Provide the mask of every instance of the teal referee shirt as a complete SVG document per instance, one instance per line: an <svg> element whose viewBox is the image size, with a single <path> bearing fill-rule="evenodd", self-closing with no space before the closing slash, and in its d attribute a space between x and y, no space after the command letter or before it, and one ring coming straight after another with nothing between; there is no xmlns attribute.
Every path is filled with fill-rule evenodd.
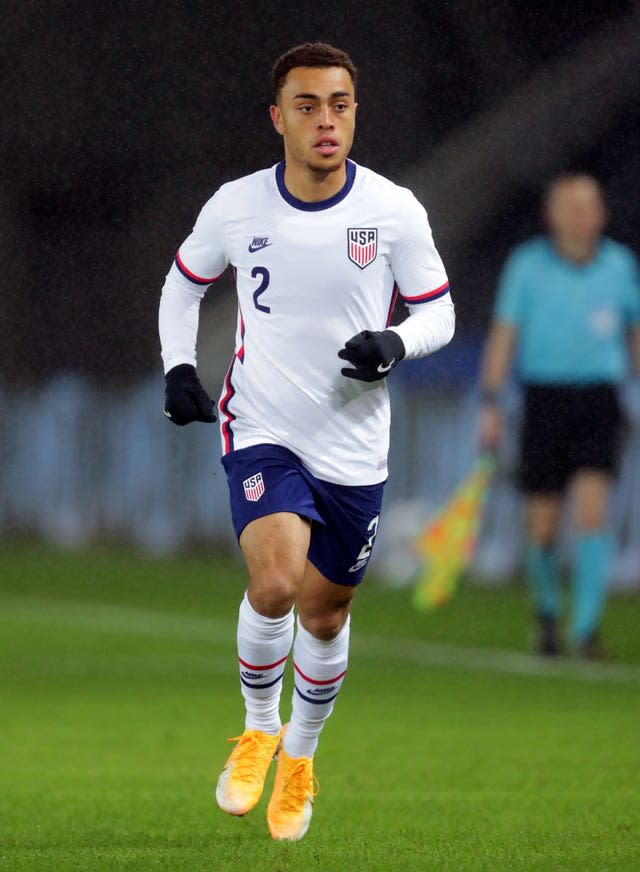
<svg viewBox="0 0 640 872"><path fill-rule="evenodd" d="M640 280L635 257L629 249L607 238L601 239L595 257L581 266L560 257L549 238L536 238L516 248L507 260L500 279L495 310L496 320L516 327L518 332L517 371L522 381L532 384L562 384L585 385L596 383L618 383L624 379L629 369L627 334L629 327L640 325Z"/></svg>

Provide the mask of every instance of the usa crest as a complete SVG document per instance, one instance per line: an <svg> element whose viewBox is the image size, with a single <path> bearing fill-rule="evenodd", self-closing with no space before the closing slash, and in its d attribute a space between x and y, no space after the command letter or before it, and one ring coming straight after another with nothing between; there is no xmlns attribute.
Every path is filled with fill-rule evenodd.
<svg viewBox="0 0 640 872"><path fill-rule="evenodd" d="M348 238L348 258L361 269L363 269L373 262L377 256L378 228L348 228L347 232Z"/></svg>
<svg viewBox="0 0 640 872"><path fill-rule="evenodd" d="M265 485L263 479L262 473L260 472L243 481L243 486L245 497L248 501L257 502L265 492Z"/></svg>

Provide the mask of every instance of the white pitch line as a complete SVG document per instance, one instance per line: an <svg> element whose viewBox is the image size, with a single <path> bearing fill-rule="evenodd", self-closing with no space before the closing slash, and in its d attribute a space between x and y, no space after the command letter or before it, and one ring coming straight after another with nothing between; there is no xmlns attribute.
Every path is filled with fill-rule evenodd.
<svg viewBox="0 0 640 872"><path fill-rule="evenodd" d="M4 615L27 624L64 626L85 631L173 639L186 642L197 642L217 647L234 645L236 624L227 619L97 603L0 594L0 621ZM524 653L507 650L477 648L448 644L439 644L417 639L401 639L352 633L352 648L355 654L363 657L390 662L397 660L423 666L450 668L530 677L631 685L640 685L640 666L617 663L584 663L563 658L548 660Z"/></svg>
<svg viewBox="0 0 640 872"><path fill-rule="evenodd" d="M188 642L200 642L212 645L219 643L226 645L235 639L235 627L230 620L134 607L107 604L24 596L0 595L0 617L10 613L12 619L34 624L66 626L89 631L172 639Z"/></svg>
<svg viewBox="0 0 640 872"><path fill-rule="evenodd" d="M543 658L530 654L509 650L477 648L447 644L431 643L423 640L407 639L394 639L354 634L352 647L355 653L361 656L389 661L398 660L424 666L456 668L472 671L488 672L530 677L570 680L593 683L609 683L629 685L640 685L640 667L631 664L613 663L590 663L564 658Z"/></svg>

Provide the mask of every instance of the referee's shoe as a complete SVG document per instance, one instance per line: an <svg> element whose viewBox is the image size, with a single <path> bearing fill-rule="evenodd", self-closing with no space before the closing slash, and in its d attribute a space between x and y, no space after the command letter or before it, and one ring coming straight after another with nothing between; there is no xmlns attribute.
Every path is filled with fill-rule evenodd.
<svg viewBox="0 0 640 872"><path fill-rule="evenodd" d="M563 652L563 647L559 636L557 619L551 615L540 613L538 616L538 630L535 645L536 651L539 655L549 657L560 656Z"/></svg>

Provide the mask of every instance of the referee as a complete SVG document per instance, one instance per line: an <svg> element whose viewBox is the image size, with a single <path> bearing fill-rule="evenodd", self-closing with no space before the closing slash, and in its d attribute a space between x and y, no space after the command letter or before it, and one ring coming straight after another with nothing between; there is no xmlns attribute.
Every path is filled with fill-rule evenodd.
<svg viewBox="0 0 640 872"><path fill-rule="evenodd" d="M640 371L640 283L635 258L627 248L601 235L608 217L599 183L587 175L563 175L552 182L545 197L544 216L549 235L528 241L512 251L502 271L492 325L484 352L481 376L480 440L483 447L493 451L501 440L503 429L499 399L513 360L524 389L524 412L520 441L519 485L526 499L527 536L525 566L538 623L537 650L541 655L556 655L563 651L558 628L560 612L557 542L560 518L565 496L571 498L573 532L572 577L572 604L569 634L573 650L587 660L602 657L599 635L612 556L612 544L607 521L608 500L617 462L622 420L616 390L628 373L630 356Z"/></svg>

